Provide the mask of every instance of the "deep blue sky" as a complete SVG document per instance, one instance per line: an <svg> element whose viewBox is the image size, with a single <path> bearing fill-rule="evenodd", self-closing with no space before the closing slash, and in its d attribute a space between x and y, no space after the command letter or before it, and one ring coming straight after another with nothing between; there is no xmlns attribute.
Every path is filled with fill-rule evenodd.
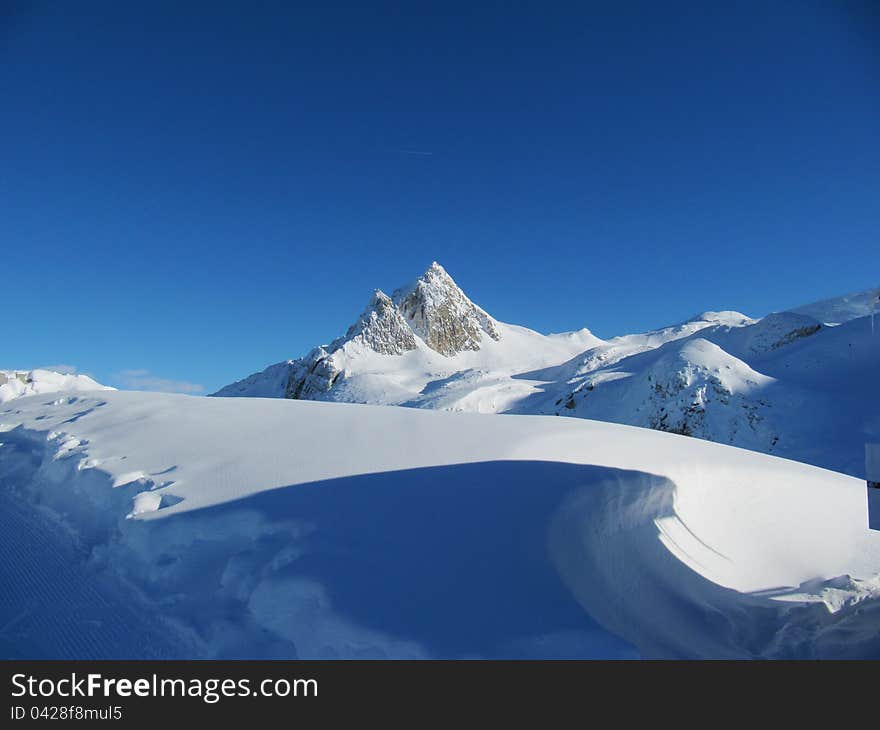
<svg viewBox="0 0 880 730"><path fill-rule="evenodd" d="M874 285L880 276L880 16L870 2L606 3L407 3L297 6L295 2L2 2L0 40L0 301L4 314L0 368L69 363L111 384L173 380L211 389L335 337L359 314L374 287L391 290L439 259L473 299L498 318L549 332L588 326L602 337L668 324L705 309L733 308L754 315Z"/></svg>

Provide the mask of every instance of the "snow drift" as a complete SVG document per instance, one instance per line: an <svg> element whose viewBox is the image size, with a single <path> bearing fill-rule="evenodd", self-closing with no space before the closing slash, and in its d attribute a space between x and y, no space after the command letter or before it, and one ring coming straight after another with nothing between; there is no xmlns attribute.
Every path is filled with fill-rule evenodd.
<svg viewBox="0 0 880 730"><path fill-rule="evenodd" d="M586 420L531 416L496 418L407 409L269 399L213 399L141 393L104 392L20 398L0 410L0 581L0 648L5 656L26 657L725 657L880 657L880 534L867 529L865 485L861 480L782 459L667 433ZM713 347L694 345L709 357Z"/></svg>

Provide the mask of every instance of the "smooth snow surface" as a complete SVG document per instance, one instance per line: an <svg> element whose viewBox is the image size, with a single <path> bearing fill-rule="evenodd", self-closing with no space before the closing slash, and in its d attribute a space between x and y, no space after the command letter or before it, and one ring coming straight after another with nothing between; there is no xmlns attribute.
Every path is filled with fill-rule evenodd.
<svg viewBox="0 0 880 730"><path fill-rule="evenodd" d="M678 435L588 420L529 416L491 417L396 408L273 399L218 399L147 393L104 392L20 398L0 408L0 578L0 648L5 656L32 657L774 657L880 657L880 533L867 530L866 487L862 480L789 461ZM668 353L699 368L715 368L718 346L702 338ZM733 363L718 379L734 395L751 387L752 372Z"/></svg>

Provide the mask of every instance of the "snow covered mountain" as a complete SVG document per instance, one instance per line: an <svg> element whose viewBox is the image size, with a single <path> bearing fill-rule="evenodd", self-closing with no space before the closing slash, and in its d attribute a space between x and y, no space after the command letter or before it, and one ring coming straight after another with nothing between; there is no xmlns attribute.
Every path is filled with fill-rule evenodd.
<svg viewBox="0 0 880 730"><path fill-rule="evenodd" d="M873 329L869 315L879 291L870 290L755 319L734 311L706 312L680 324L649 332L600 340L587 330L548 336L496 320L472 302L436 262L415 283L388 296L377 290L365 311L344 336L298 360L280 363L220 390L216 395L273 397L393 405L486 413L548 414L596 419L669 431L792 458L858 476L864 475L863 445L866 439L880 438L880 377L880 329Z"/></svg>
<svg viewBox="0 0 880 730"><path fill-rule="evenodd" d="M795 308L791 311L809 316L823 323L834 325L843 323L853 319L868 316L880 310L880 288L856 292L844 296L828 299Z"/></svg>
<svg viewBox="0 0 880 730"><path fill-rule="evenodd" d="M640 335L633 343L613 343L610 358L602 346L575 359L542 392L517 404L515 412L564 414L630 424L698 437L786 457L859 476L864 476L864 442L880 437L880 377L880 337L872 332L870 318L858 318L836 327L824 326L803 314L781 313L743 324L711 324L684 338L673 339L645 351Z"/></svg>
<svg viewBox="0 0 880 730"><path fill-rule="evenodd" d="M863 477L863 441L880 436L880 337L852 303L823 303L821 321L804 311L776 313L757 319L732 311L706 312L669 328L601 340L586 330L549 336L496 320L470 300L435 263L416 282L389 295L377 291L345 335L297 360L277 364L220 392L246 398L213 398L112 391L83 376L2 371L0 417L0 658L584 658L683 657L706 658L880 657L880 532L869 530L866 488ZM522 414L496 418L429 411ZM406 405L409 409L309 400Z"/></svg>
<svg viewBox="0 0 880 730"><path fill-rule="evenodd" d="M319 346L300 359L279 363L219 390L216 396L271 397L427 407L495 413L506 410L517 400L535 391L535 385L514 375L564 361L601 341L586 330L558 335L542 335L529 329L499 322L471 301L438 263L434 262L419 279L389 296L377 289L365 310L343 336L326 345Z"/></svg>
<svg viewBox="0 0 880 730"><path fill-rule="evenodd" d="M588 420L526 416L496 417L277 399L212 399L164 393L108 392L18 399L0 410L0 654L4 658L757 658L880 658L880 532L868 530L864 481L826 470L683 436ZM662 354L714 369L719 347L699 337ZM740 394L756 376L745 367L718 376L718 386Z"/></svg>
<svg viewBox="0 0 880 730"><path fill-rule="evenodd" d="M88 376L58 372L42 369L27 370L0 370L0 403L28 395L51 393L63 391L70 392L105 390L112 390L112 388L100 384Z"/></svg>

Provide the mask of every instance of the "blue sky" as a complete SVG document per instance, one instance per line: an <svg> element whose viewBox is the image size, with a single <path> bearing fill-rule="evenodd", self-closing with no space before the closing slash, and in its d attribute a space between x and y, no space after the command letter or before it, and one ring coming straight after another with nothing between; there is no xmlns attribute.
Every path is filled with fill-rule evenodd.
<svg viewBox="0 0 880 730"><path fill-rule="evenodd" d="M207 391L339 335L362 309L374 287L390 290L416 276L436 258L473 298L499 319L553 332L587 326L602 337L669 324L702 310L732 308L754 315L878 284L880 209L880 16L870 2L679 3L319 3L309 8L293 2L186 3L40 2L4 3L0 18L0 235L4 247L0 300L6 314L0 368L69 364L109 384Z"/></svg>

